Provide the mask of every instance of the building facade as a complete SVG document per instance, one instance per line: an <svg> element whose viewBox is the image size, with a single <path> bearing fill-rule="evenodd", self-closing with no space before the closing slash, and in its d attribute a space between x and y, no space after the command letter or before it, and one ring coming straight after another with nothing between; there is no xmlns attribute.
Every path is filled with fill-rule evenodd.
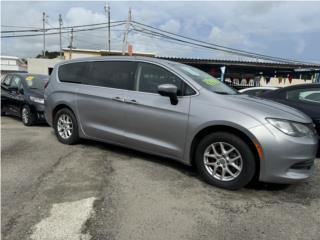
<svg viewBox="0 0 320 240"><path fill-rule="evenodd" d="M1 75L4 75L8 73L17 72L27 72L27 66L20 58L13 56L1 56Z"/></svg>
<svg viewBox="0 0 320 240"><path fill-rule="evenodd" d="M160 58L187 64L199 68L217 78L221 78L221 67L225 67L224 81L228 84L238 89L254 86L272 86L283 87L295 84L308 83L316 82L319 76L320 68L320 64L293 64L278 62L267 61L253 58L240 58L234 59L230 58L226 59L205 59L185 58L161 57Z"/></svg>

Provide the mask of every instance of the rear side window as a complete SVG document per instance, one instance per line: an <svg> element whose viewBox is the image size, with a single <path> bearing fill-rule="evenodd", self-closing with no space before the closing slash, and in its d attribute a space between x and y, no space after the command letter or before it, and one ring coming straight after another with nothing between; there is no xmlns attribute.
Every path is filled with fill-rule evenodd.
<svg viewBox="0 0 320 240"><path fill-rule="evenodd" d="M62 82L79 83L83 83L85 78L86 78L88 69L88 63L84 62L81 62L77 63L72 63L61 65L58 70L58 76L60 81Z"/></svg>
<svg viewBox="0 0 320 240"><path fill-rule="evenodd" d="M105 61L101 62L90 62L90 77L86 78L85 84L98 86L129 90L134 90L135 75L137 66L137 63L133 62L119 61L110 62L112 61Z"/></svg>
<svg viewBox="0 0 320 240"><path fill-rule="evenodd" d="M287 100L299 101L310 102L320 103L320 90L315 88L314 89L310 88L312 89L300 89L288 91L286 97Z"/></svg>

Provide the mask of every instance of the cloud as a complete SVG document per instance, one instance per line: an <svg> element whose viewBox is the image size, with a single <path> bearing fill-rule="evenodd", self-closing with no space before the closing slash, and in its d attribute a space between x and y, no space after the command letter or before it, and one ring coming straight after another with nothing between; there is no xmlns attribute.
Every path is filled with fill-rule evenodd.
<svg viewBox="0 0 320 240"><path fill-rule="evenodd" d="M82 25L96 23L106 22L108 21L106 15L103 13L94 12L94 11L80 7L73 7L67 12L66 17L66 21L68 25Z"/></svg>
<svg viewBox="0 0 320 240"><path fill-rule="evenodd" d="M170 32L175 33L179 33L180 29L181 26L180 21L174 19L170 19L172 20L169 20L162 25L161 24L160 29Z"/></svg>
<svg viewBox="0 0 320 240"><path fill-rule="evenodd" d="M205 41L242 49L281 57L300 58L316 60L320 58L316 53L320 51L318 41L320 37L320 2L258 2L165 2L161 3L157 2L111 2L111 20L123 20L127 18L128 8L132 7L133 20L165 30ZM103 9L105 2L84 2L80 1L64 2L6 2L2 2L1 19L3 25L12 25L36 27L41 28L42 22L42 12L45 11L49 15L48 26L58 27L58 14L62 13L64 26L68 26L95 23L106 22L107 18ZM149 36L130 32L129 41L134 45L134 50L155 52L157 55L197 57L215 57L217 53L209 50L192 47ZM3 54L22 56L20 57L34 56L42 52L42 36L39 37L8 39L2 39L1 49ZM75 33L74 45L79 48L88 48L101 49L106 47L107 35L107 29L101 29L95 31ZM121 49L124 26L119 26L111 30L112 49ZM46 38L48 50L59 50L59 35L53 35ZM62 46L66 47L69 43L69 35L64 33Z"/></svg>
<svg viewBox="0 0 320 240"><path fill-rule="evenodd" d="M302 39L298 39L297 41L297 45L295 47L295 52L299 54L302 54L304 52L306 45L305 41Z"/></svg>
<svg viewBox="0 0 320 240"><path fill-rule="evenodd" d="M225 31L222 29L216 26L214 26L211 31L209 35L209 41L212 42L225 46L230 46L239 45L240 42L243 46L248 46L249 42L249 41L246 35L236 32Z"/></svg>

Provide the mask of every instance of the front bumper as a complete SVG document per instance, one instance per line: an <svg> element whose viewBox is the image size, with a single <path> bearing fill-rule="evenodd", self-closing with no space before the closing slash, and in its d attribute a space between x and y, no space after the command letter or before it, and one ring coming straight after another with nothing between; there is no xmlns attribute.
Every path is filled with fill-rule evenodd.
<svg viewBox="0 0 320 240"><path fill-rule="evenodd" d="M45 115L44 117L44 112L37 112L36 115L37 115L37 119L42 122L46 122Z"/></svg>
<svg viewBox="0 0 320 240"><path fill-rule="evenodd" d="M315 168L314 162L316 155L318 143L317 137L292 137L287 135L270 125L266 124L250 129L252 133L257 139L263 151L263 157L260 161L260 173L259 180L264 182L281 183L286 184L304 181L311 177L313 175Z"/></svg>
<svg viewBox="0 0 320 240"><path fill-rule="evenodd" d="M46 121L45 118L44 113L45 109L44 104L34 103L33 106L35 114L36 112L37 120L42 122L43 121L45 122Z"/></svg>

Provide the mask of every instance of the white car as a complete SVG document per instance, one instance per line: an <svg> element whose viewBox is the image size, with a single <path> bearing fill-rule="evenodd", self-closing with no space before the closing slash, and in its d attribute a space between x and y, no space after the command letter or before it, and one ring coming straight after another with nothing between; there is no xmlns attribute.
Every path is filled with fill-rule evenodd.
<svg viewBox="0 0 320 240"><path fill-rule="evenodd" d="M239 90L239 91L241 94L245 94L253 96L258 96L266 92L267 92L279 89L279 87L249 87L251 88L247 88Z"/></svg>

